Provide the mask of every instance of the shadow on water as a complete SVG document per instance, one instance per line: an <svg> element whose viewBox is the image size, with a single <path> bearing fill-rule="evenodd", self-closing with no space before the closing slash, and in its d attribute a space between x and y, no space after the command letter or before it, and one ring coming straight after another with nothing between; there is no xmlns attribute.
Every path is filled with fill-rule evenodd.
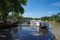
<svg viewBox="0 0 60 40"><path fill-rule="evenodd" d="M10 32L11 32L11 29L4 29L0 30L0 40L12 40L12 36Z"/></svg>

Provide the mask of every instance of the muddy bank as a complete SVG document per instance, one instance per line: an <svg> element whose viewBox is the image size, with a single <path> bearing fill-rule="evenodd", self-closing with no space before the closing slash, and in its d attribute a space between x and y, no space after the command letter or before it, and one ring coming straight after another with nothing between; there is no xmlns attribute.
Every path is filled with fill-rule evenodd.
<svg viewBox="0 0 60 40"><path fill-rule="evenodd" d="M53 22L49 22L50 26L51 24L52 29L51 30L54 35L55 35L58 40L60 40L60 23Z"/></svg>

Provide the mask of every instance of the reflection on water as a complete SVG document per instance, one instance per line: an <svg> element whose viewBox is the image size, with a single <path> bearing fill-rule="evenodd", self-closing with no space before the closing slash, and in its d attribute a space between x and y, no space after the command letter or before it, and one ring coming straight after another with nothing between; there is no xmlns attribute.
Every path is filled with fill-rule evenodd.
<svg viewBox="0 0 60 40"><path fill-rule="evenodd" d="M41 32L37 31L37 29L35 27L31 26L19 26L14 28L8 29L0 30L0 39L2 40L47 40L52 37L50 37L51 33L49 31L41 30L39 31ZM43 38L44 38L45 39L43 39Z"/></svg>
<svg viewBox="0 0 60 40"><path fill-rule="evenodd" d="M20 27L18 27L18 32L16 34L14 34L14 30L12 34L14 34L13 36L14 40L16 39L19 39L19 40L48 40L49 38L51 38L51 34L49 30L48 31L47 30L40 30L40 31L37 31L37 29L34 27L33 26L20 26ZM14 35L16 35L14 36ZM21 30L20 30L21 29ZM44 39L43 39L44 38Z"/></svg>
<svg viewBox="0 0 60 40"><path fill-rule="evenodd" d="M17 27L12 29L14 32L15 33L16 33L18 32L18 28Z"/></svg>
<svg viewBox="0 0 60 40"><path fill-rule="evenodd" d="M49 30L44 29L40 29L42 30L39 30L39 34L42 35L47 35L48 31Z"/></svg>
<svg viewBox="0 0 60 40"><path fill-rule="evenodd" d="M12 40L12 37L10 33L11 31L11 29L5 29L3 30L4 29L0 30L0 40Z"/></svg>

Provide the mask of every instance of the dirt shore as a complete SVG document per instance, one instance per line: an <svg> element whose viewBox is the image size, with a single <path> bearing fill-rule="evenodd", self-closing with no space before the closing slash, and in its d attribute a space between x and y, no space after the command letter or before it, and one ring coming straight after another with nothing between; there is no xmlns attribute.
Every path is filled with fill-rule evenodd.
<svg viewBox="0 0 60 40"><path fill-rule="evenodd" d="M50 26L51 24L52 30L51 28L52 33L56 36L57 40L60 40L60 23L53 22L49 22Z"/></svg>

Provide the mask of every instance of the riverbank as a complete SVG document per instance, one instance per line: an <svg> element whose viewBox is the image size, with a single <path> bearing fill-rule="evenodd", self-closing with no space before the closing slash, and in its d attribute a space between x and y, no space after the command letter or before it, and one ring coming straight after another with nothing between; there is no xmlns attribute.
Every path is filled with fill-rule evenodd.
<svg viewBox="0 0 60 40"><path fill-rule="evenodd" d="M54 22L52 21L48 23L51 25L52 29L51 28L52 33L56 36L57 40L60 40L60 23Z"/></svg>

